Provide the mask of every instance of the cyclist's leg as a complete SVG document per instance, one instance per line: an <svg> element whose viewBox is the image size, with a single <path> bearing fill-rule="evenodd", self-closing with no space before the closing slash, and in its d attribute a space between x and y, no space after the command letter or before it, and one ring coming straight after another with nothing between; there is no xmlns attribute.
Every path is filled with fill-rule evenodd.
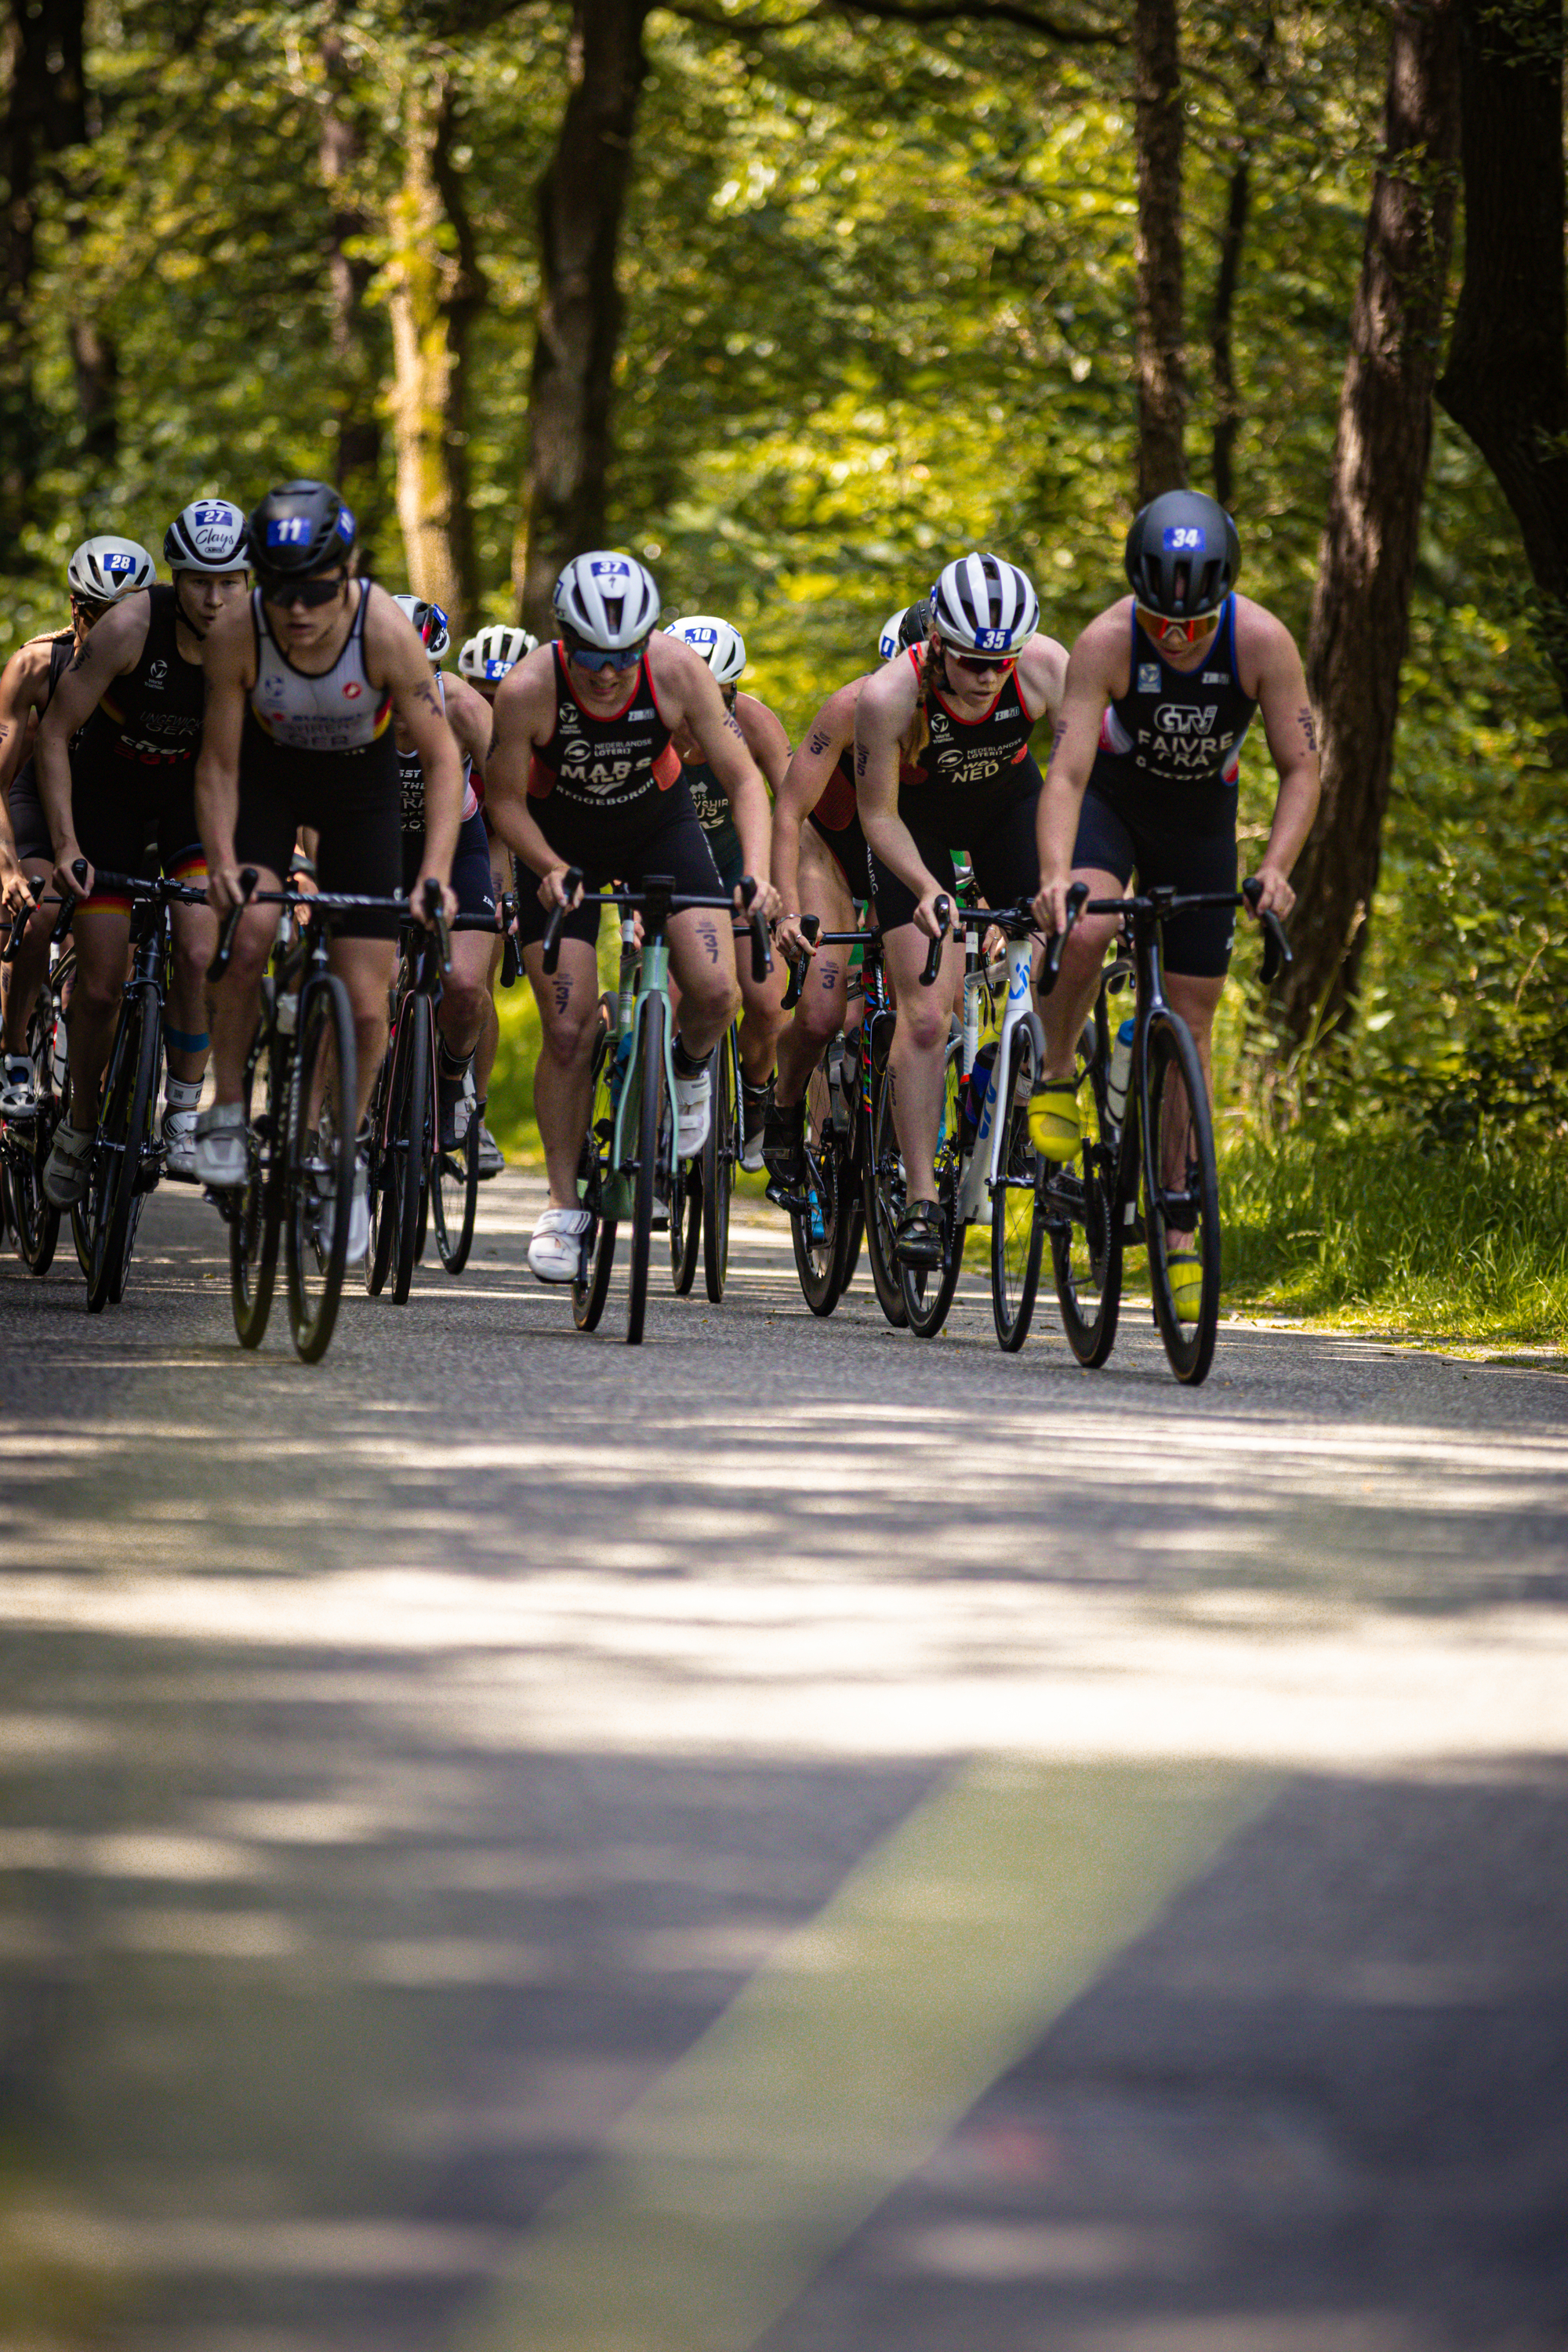
<svg viewBox="0 0 1568 2352"><path fill-rule="evenodd" d="M126 979L131 913L125 901L97 896L79 906L72 925L76 953L76 978L67 1015L70 1081L68 1123L75 1131L90 1133L96 1124L103 1075Z"/></svg>
<svg viewBox="0 0 1568 2352"><path fill-rule="evenodd" d="M1117 927L1114 917L1080 918L1063 950L1058 976L1052 992L1038 1003L1046 1041L1046 1079L1065 1082L1073 1076L1078 1042L1094 1005L1106 949ZM1085 795L1076 840L1072 880L1086 884L1092 899L1121 896L1136 863L1133 837L1124 822L1091 788Z"/></svg>
<svg viewBox="0 0 1568 2352"><path fill-rule="evenodd" d="M493 941L485 932L458 930L451 935L451 971L445 977L437 1020L443 1042L453 1061L465 1064L476 1054L489 1003L487 987ZM450 875L459 913L494 919L495 908L489 846L478 811L461 827Z"/></svg>
<svg viewBox="0 0 1568 2352"><path fill-rule="evenodd" d="M523 963L541 1013L542 1041L534 1078L534 1110L544 1150L551 1212L574 1212L578 1205L577 1179L581 1151L592 1108L592 1061L598 1015L599 987L596 944L601 915L599 906L582 907L564 919L557 971L547 976L542 968L542 937L547 919L537 897L537 878L521 868L519 928ZM597 889L597 881L590 877L588 889Z"/></svg>
<svg viewBox="0 0 1568 2352"><path fill-rule="evenodd" d="M6 1057L19 1059L26 1053L27 1026L41 982L47 969L50 933L57 908L36 910L15 960L4 968L4 1048ZM54 865L47 827L28 768L12 782L9 809L18 863L35 890L47 885Z"/></svg>
<svg viewBox="0 0 1568 2352"><path fill-rule="evenodd" d="M914 924L915 895L878 859L871 867L878 918L884 935L886 965L898 1006L889 1059L894 1123L904 1163L908 1206L936 1201L934 1162L946 1077L946 1052L956 971L963 963L963 950L957 939L948 938L936 982L927 989L921 979L931 942ZM947 888L952 886L953 867L950 851L923 839L917 844L929 868Z"/></svg>
<svg viewBox="0 0 1568 2352"><path fill-rule="evenodd" d="M205 1073L208 1051L205 973L218 942L217 917L207 907L176 902L171 908L172 947L170 983L165 1022L165 1044L170 1078L177 1082L199 1085ZM208 872L195 823L194 796L186 792L180 808L166 815L160 824L160 852L164 871L183 885L205 888Z"/></svg>
<svg viewBox="0 0 1568 2352"><path fill-rule="evenodd" d="M775 1101L782 1108L801 1104L811 1070L846 1020L850 949L822 949L813 957L794 1016L779 1038ZM802 914L817 917L823 931L845 931L855 927L855 904L847 877L834 855L809 822L802 825L798 886Z"/></svg>

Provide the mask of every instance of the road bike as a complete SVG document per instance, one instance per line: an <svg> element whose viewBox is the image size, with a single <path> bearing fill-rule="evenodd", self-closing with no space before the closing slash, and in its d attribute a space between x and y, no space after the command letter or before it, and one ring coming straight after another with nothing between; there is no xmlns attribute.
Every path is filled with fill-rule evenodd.
<svg viewBox="0 0 1568 2352"><path fill-rule="evenodd" d="M1179 894L1168 885L1126 898L1090 900L1082 883L1068 891L1067 930L1049 941L1041 987L1053 987L1065 939L1083 914L1118 916L1125 950L1102 977L1100 993L1079 1049L1079 1097L1087 1112L1078 1165L1040 1163L1037 1209L1050 1247L1058 1298L1069 1346L1080 1364L1096 1369L1109 1360L1118 1327L1125 1248L1142 1244L1147 1252L1154 1318L1173 1373L1185 1385L1200 1384L1211 1367L1217 1332L1221 1262L1217 1170L1206 1087L1192 1033L1163 996L1162 929L1166 920L1187 910L1256 905L1263 886L1251 877L1237 893ZM1135 999L1123 1101L1112 1083L1112 1019L1131 971ZM1292 960L1284 931L1271 912L1263 913L1265 984ZM1172 1262L1184 1278L1178 1297ZM1194 1264L1199 1276L1195 1299L1190 1276Z"/></svg>
<svg viewBox="0 0 1568 2352"><path fill-rule="evenodd" d="M672 1208L676 1118L668 926L671 915L693 908L733 909L731 895L675 893L672 877L649 876L639 892L615 889L598 895L597 903L617 907L623 920L622 990L602 999L593 1056L593 1101L579 1173L579 1200L592 1220L581 1240L579 1276L573 1287L574 1320L581 1330L597 1328L607 1296L618 1226L630 1219L626 1342L639 1345L644 1331L650 1246L657 1210ZM584 876L574 867L564 876L565 899L551 910L543 938L542 961L546 977L558 967L562 925ZM766 926L759 912L748 914L754 976L761 982L773 969ZM641 914L641 947L628 961L628 918ZM756 890L748 876L739 885L749 908Z"/></svg>
<svg viewBox="0 0 1568 2352"><path fill-rule="evenodd" d="M280 908L278 936L261 990L261 1017L247 1059L243 1085L248 1170L243 1185L213 1194L229 1225L232 1305L237 1336L247 1349L259 1347L268 1322L282 1236L292 1342L302 1361L316 1362L325 1354L337 1319L348 1248L356 1155L357 1065L354 1024L346 987L328 968L331 917L357 910L404 911L405 899L292 890L258 892L254 867L241 873L242 898L226 920L207 978L216 983L228 968L237 927L247 904L271 904Z"/></svg>
<svg viewBox="0 0 1568 2352"><path fill-rule="evenodd" d="M172 936L170 909L174 903L205 905L205 890L160 877L153 881L98 870L94 887L131 900L130 964L105 1069L84 1194L72 1209L73 1235L86 1278L89 1313L123 1299L142 1206L163 1175L164 1152L154 1116L163 1058L164 1010ZM85 883L89 868L80 859L72 870Z"/></svg>
<svg viewBox="0 0 1568 2352"><path fill-rule="evenodd" d="M48 963L28 1021L26 1047L35 1072L35 1107L31 1112L0 1120L0 1168L6 1187L10 1224L19 1258L32 1275L42 1276L53 1263L62 1213L44 1192L43 1176L57 1128L67 1108L68 1076L65 1007L74 978L75 957L68 935L78 898L71 893L57 900L39 898L35 904L58 904L58 911L50 932ZM0 962L15 962L26 925L15 923Z"/></svg>
<svg viewBox="0 0 1568 2352"><path fill-rule="evenodd" d="M788 1013L797 1004L812 956L821 949L847 948L851 958L847 1008L858 1006L858 1015L829 1041L809 1074L804 1094L799 1181L791 1186L773 1179L768 1196L789 1215L796 1269L805 1299L814 1315L829 1317L853 1279L867 1234L865 1178L885 1079L893 1014L884 972L882 934L873 929L823 933L816 917L805 917L800 926L811 952L795 960L782 1009ZM896 1268L873 1246L868 1252L876 1293L889 1321L902 1328L905 1318Z"/></svg>
<svg viewBox="0 0 1568 2352"><path fill-rule="evenodd" d="M453 1275L462 1272L471 1249L479 1180L479 1120L470 1095L463 1134L445 1139L437 1078L438 1021L443 977L449 972L451 929L496 931L498 924L486 914L458 915L449 925L441 910L440 885L429 877L425 887L428 925L409 918L401 929L399 964L392 987L388 1042L370 1108L368 1157L370 1237L365 1258L365 1286L378 1296L391 1276L393 1302L405 1304L428 1223L433 1221L442 1265Z"/></svg>

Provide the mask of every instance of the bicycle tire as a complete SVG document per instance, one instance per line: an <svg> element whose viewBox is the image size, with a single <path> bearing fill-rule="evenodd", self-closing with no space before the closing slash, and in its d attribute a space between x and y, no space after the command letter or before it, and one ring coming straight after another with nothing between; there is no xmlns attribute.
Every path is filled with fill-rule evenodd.
<svg viewBox="0 0 1568 2352"><path fill-rule="evenodd" d="M655 992L645 1000L640 1054L628 1066L627 1084L638 1089L634 1106L637 1148L628 1276L627 1345L641 1344L645 1324L650 1249L658 1168L660 1118L666 1090L664 1055L665 1000Z"/></svg>
<svg viewBox="0 0 1568 2352"><path fill-rule="evenodd" d="M418 1255L420 1212L425 1194L426 1160L429 1139L432 1020L428 1000L413 993L406 1002L405 1020L399 1024L398 1052L402 1071L395 1068L387 1140L392 1156L391 1185L394 1227L392 1299L400 1306L406 1303Z"/></svg>
<svg viewBox="0 0 1568 2352"><path fill-rule="evenodd" d="M1184 1385L1200 1385L1210 1370L1217 1335L1221 1265L1217 1171L1211 1120L1201 1062L1189 1030L1180 1016L1163 1008L1150 1019L1144 1066L1143 1169L1147 1252L1155 1319L1173 1373ZM1197 1320L1184 1325L1178 1314L1169 1278L1166 1234L1172 1224L1179 1232L1194 1231L1201 1272L1201 1293ZM1173 1081L1178 1079L1185 1102L1170 1116L1187 1130L1187 1150L1181 1191L1173 1194L1161 1173L1169 1155L1167 1108L1174 1102ZM1178 1198L1184 1205L1173 1217L1171 1204ZM1195 1210L1195 1229L1187 1222Z"/></svg>
<svg viewBox="0 0 1568 2352"><path fill-rule="evenodd" d="M710 1304L722 1302L727 1276L731 1209L738 1154L737 1139L740 1124L738 1050L732 1027L721 1039L714 1055L711 1113L700 1160L702 1196L702 1251L706 1293Z"/></svg>
<svg viewBox="0 0 1568 2352"><path fill-rule="evenodd" d="M130 992L119 1015L106 1070L89 1173L87 1219L89 1255L87 1304L90 1313L121 1298L127 1272L133 1206L142 1147L151 1117L160 1041L157 987L150 980Z"/></svg>
<svg viewBox="0 0 1568 2352"><path fill-rule="evenodd" d="M339 1310L347 1253L355 1163L357 1086L354 1029L346 990L335 974L313 976L301 993L299 1013L299 1039L289 1098L286 1181L285 1255L291 1332L297 1353L307 1363L320 1360L330 1342Z"/></svg>
<svg viewBox="0 0 1568 2352"><path fill-rule="evenodd" d="M592 1109L579 1164L579 1200L594 1219L586 1279L573 1284L574 1321L579 1330L593 1331L602 1318L614 1264L618 1223L604 1216L603 1166L613 1132L614 1106L611 1085L612 1044L616 1014L615 999L602 996L598 1010L598 1027L594 1048Z"/></svg>
<svg viewBox="0 0 1568 2352"><path fill-rule="evenodd" d="M391 1265L395 1226L394 1206L388 1188L391 1166L385 1145L393 1048L390 1042L378 1071L369 1113L369 1140L367 1151L367 1187L369 1231L363 1276L368 1296L379 1296L384 1286ZM394 1021L392 1038L395 1042L401 1023L401 1011Z"/></svg>
<svg viewBox="0 0 1568 2352"><path fill-rule="evenodd" d="M1119 1139L1108 1114L1103 1088L1107 1053L1102 1034L1088 1075L1087 1119L1077 1171L1041 1172L1041 1209L1051 1248L1053 1277L1065 1335L1076 1360L1086 1369L1100 1369L1110 1356L1117 1332L1124 1267L1125 1225L1116 1190Z"/></svg>
<svg viewBox="0 0 1568 2352"><path fill-rule="evenodd" d="M672 1182L669 1231L672 1286L677 1297L689 1296L693 1286L700 1255L704 1213L703 1164L701 1159L677 1163Z"/></svg>
<svg viewBox="0 0 1568 2352"><path fill-rule="evenodd" d="M437 1129L434 1179L429 1191L438 1253L443 1268L455 1277L464 1270L471 1250L477 1210L480 1121L477 1105L469 1097L469 1116L462 1140L456 1152L447 1153L439 1149L440 1106L437 1098L436 1108Z"/></svg>
<svg viewBox="0 0 1568 2352"><path fill-rule="evenodd" d="M40 990L27 1025L26 1047L37 1072L42 1073L37 1110L29 1127L8 1129L7 1169L13 1224L19 1259L32 1276L42 1277L52 1264L58 1243L61 1213L44 1192L42 1177L58 1114L51 1097L52 1043L50 1038L52 993L47 982Z"/></svg>
<svg viewBox="0 0 1568 2352"><path fill-rule="evenodd" d="M902 1164L891 1116L891 1103L884 1075L878 1072L874 1062L871 1101L862 1185L865 1246L875 1294L888 1321L896 1328L907 1328L908 1319L893 1240L905 1199Z"/></svg>
<svg viewBox="0 0 1568 2352"><path fill-rule="evenodd" d="M947 1318L961 1272L966 1227L956 1218L956 1197L961 1163L959 1096L961 1086L959 1044L952 1039L947 1050L943 1129L935 1158L937 1201L942 1229L942 1257L936 1267L900 1264L900 1286L909 1328L920 1339L935 1337Z"/></svg>
<svg viewBox="0 0 1568 2352"><path fill-rule="evenodd" d="M1000 1159L1001 1185L992 1197L991 1244L993 1311L998 1343L1005 1352L1016 1352L1027 1339L1037 1298L1045 1231L1039 1210L1037 1157L1028 1127L1028 1097L1044 1060L1044 1039L1037 1015L1026 1013L1014 1029L1008 1071L1003 1073L998 1115L1005 1121Z"/></svg>
<svg viewBox="0 0 1568 2352"><path fill-rule="evenodd" d="M843 1288L844 1225L847 1212L845 1176L831 1114L831 1089L826 1052L810 1072L805 1094L803 1147L805 1176L804 1205L791 1210L791 1232L796 1270L805 1300L814 1316L826 1318L833 1313Z"/></svg>
<svg viewBox="0 0 1568 2352"><path fill-rule="evenodd" d="M247 1181L229 1210L231 1305L237 1336L243 1348L258 1348L268 1328L275 1286L281 1223L282 1192L279 1176L283 1158L279 1129L284 1090L275 1080L273 1037L262 1033L253 1044L247 1061L242 1095L247 1128ZM258 1087L262 1103L259 1117L255 1110Z"/></svg>

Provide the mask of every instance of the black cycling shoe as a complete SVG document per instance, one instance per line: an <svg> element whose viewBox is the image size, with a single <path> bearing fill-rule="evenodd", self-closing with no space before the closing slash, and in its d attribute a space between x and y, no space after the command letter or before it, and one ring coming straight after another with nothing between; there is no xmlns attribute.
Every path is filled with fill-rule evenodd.
<svg viewBox="0 0 1568 2352"><path fill-rule="evenodd" d="M805 1180L804 1151L805 1103L787 1106L769 1102L763 1140L763 1160L770 1175L765 1197L786 1211L804 1205Z"/></svg>
<svg viewBox="0 0 1568 2352"><path fill-rule="evenodd" d="M908 1207L897 1228L894 1245L897 1257L903 1263L912 1266L937 1267L942 1263L944 1240L941 1212L933 1202L917 1201Z"/></svg>

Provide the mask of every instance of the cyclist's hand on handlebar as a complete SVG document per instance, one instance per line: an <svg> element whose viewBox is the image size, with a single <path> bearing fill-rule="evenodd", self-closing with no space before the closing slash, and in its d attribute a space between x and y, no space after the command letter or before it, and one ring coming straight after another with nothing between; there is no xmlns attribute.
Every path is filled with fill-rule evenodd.
<svg viewBox="0 0 1568 2352"><path fill-rule="evenodd" d="M798 961L803 957L809 958L815 951L812 943L802 929L803 916L798 911L791 913L781 913L776 921L774 933L775 942L782 954L791 961Z"/></svg>
<svg viewBox="0 0 1568 2352"><path fill-rule="evenodd" d="M933 881L918 901L913 919L916 927L930 940L943 937L944 927L936 911L939 900L948 901L951 894Z"/></svg>
<svg viewBox="0 0 1568 2352"><path fill-rule="evenodd" d="M415 918L427 929L435 929L435 914L425 907L426 887L428 880L434 879L440 885L441 894L440 912L448 925L456 919L458 909L455 891L437 869L423 871L407 895L410 909Z"/></svg>
<svg viewBox="0 0 1568 2352"><path fill-rule="evenodd" d="M764 921L771 923L782 914L783 902L777 890L766 877L757 877L755 891L749 907L743 900L741 889L737 887L733 895L734 913L743 920L753 912L760 914Z"/></svg>
<svg viewBox="0 0 1568 2352"><path fill-rule="evenodd" d="M574 870L563 861L551 866L540 880L537 893L540 903L549 911L560 905L573 909L580 901L583 895L583 885L580 874L574 888L570 891L565 887L567 876Z"/></svg>
<svg viewBox="0 0 1568 2352"><path fill-rule="evenodd" d="M1248 903L1255 917L1260 918L1265 912L1271 912L1281 921L1289 916L1296 902L1296 895L1286 874L1278 866L1266 863L1257 867L1254 878L1261 887L1255 899L1249 897Z"/></svg>
<svg viewBox="0 0 1568 2352"><path fill-rule="evenodd" d="M79 845L73 837L68 837L62 845L52 876L53 886L63 894L83 898L90 896L95 879L95 872L90 863L82 858ZM78 867L85 867L85 874L79 873Z"/></svg>
<svg viewBox="0 0 1568 2352"><path fill-rule="evenodd" d="M1042 933L1048 937L1064 931L1068 925L1068 895L1070 885L1070 874L1058 877L1042 877L1039 887L1032 902L1034 913Z"/></svg>
<svg viewBox="0 0 1568 2352"><path fill-rule="evenodd" d="M6 845L0 845L0 908L19 921L31 915L34 902L31 887L21 867Z"/></svg>

